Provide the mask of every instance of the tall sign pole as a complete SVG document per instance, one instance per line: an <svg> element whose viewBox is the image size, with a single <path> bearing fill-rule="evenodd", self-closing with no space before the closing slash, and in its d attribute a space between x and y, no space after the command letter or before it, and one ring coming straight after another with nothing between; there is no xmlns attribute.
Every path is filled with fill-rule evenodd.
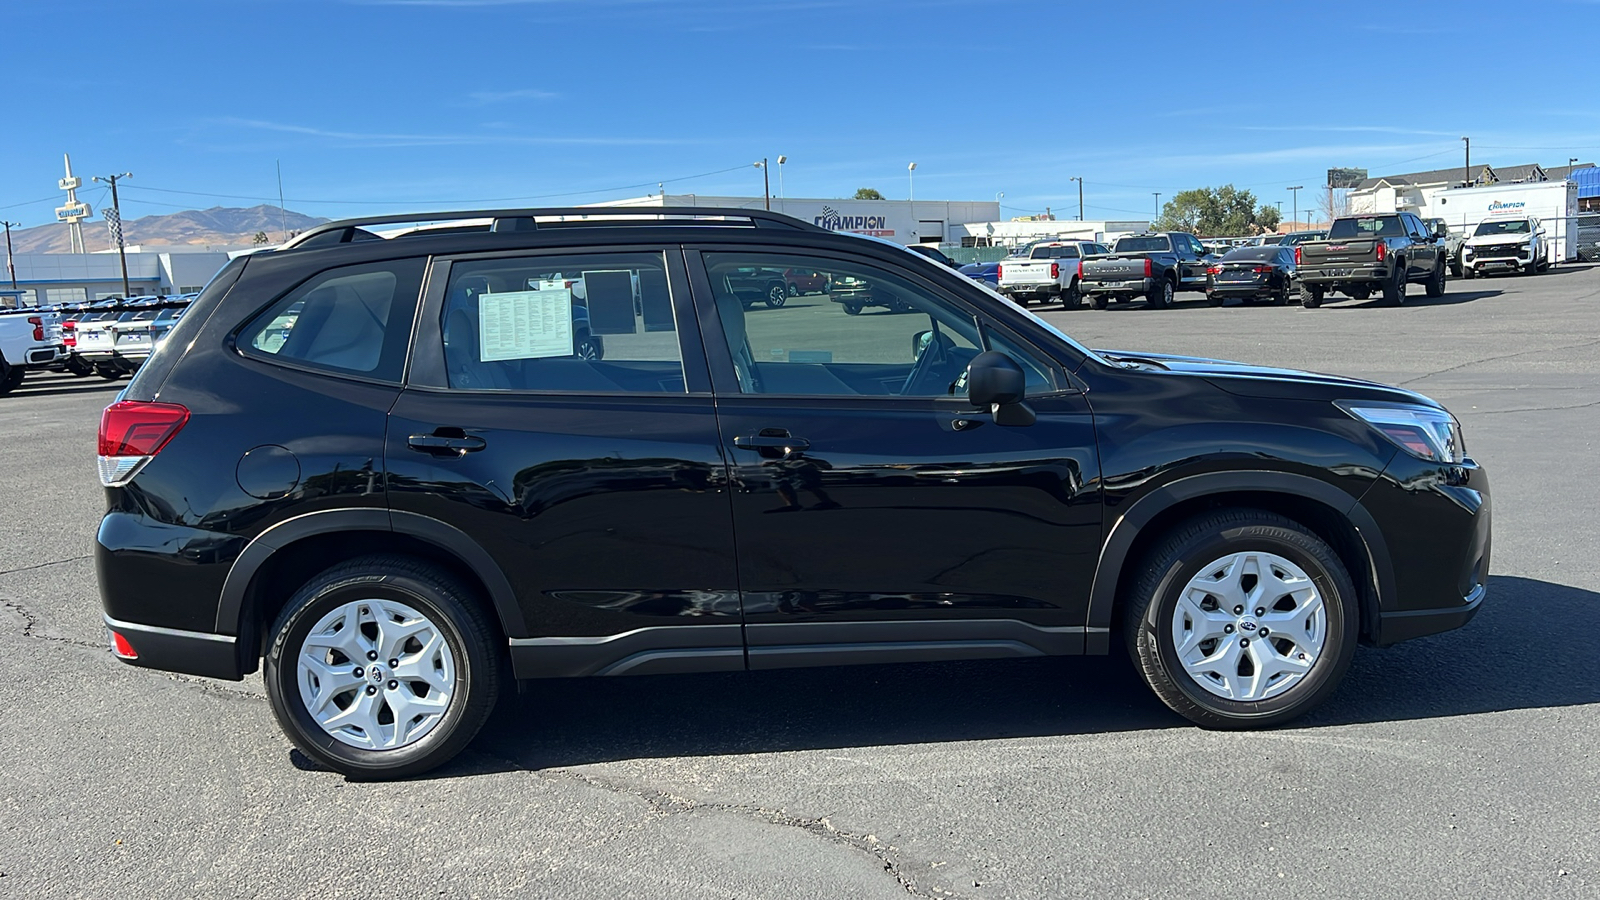
<svg viewBox="0 0 1600 900"><path fill-rule="evenodd" d="M113 203L113 211L116 223L113 233L117 246L121 268L123 287L123 297L127 298L131 294L126 262L124 235L121 222L117 186L119 180L132 177L132 173L122 173L103 177L95 176L93 180L97 182L106 182L110 185Z"/></svg>
<svg viewBox="0 0 1600 900"><path fill-rule="evenodd" d="M0 222L4 226L7 255L7 268L9 273L12 290L18 290L13 259L11 233L11 227L20 227L21 223L8 221Z"/></svg>
<svg viewBox="0 0 1600 900"><path fill-rule="evenodd" d="M76 197L76 189L82 185L82 179L73 175L70 165L70 156L64 153L65 175L58 183L59 188L67 193L66 205L55 209L57 219L69 226L71 252L81 254L86 252L81 225L82 221L92 216L92 210L88 204L80 202Z"/></svg>

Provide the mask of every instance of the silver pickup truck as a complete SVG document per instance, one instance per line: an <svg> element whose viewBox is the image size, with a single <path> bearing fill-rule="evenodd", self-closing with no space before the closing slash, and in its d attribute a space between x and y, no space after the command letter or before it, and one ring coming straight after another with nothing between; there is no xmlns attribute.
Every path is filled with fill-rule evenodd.
<svg viewBox="0 0 1600 900"><path fill-rule="evenodd" d="M1085 256L1107 252L1105 245L1087 241L1050 241L1032 245L1022 254L1001 261L998 273L998 290L1024 306L1033 299L1047 300L1058 296L1067 308L1077 308L1082 300L1079 289L1080 261Z"/></svg>

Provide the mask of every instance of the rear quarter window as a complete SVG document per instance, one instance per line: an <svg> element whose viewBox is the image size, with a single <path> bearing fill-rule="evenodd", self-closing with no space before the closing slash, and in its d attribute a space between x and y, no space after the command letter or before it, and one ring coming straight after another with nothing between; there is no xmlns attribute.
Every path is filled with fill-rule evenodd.
<svg viewBox="0 0 1600 900"><path fill-rule="evenodd" d="M400 382L414 313L426 261L416 258L343 267L319 273L254 316L239 332L234 346L246 356L297 366L394 382Z"/></svg>

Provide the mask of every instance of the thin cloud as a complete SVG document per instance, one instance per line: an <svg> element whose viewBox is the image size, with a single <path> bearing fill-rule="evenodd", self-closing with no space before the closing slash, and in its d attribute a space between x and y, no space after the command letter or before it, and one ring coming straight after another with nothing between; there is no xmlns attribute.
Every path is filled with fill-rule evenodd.
<svg viewBox="0 0 1600 900"><path fill-rule="evenodd" d="M493 92L474 92L469 94L468 98L474 105L483 106L521 100L541 100L558 98L558 94L554 92L531 88Z"/></svg>
<svg viewBox="0 0 1600 900"><path fill-rule="evenodd" d="M348 146L371 147L506 145L630 146L681 145L701 142L666 138L622 136L525 135L385 133L342 131L292 124L249 119L225 118L216 121L221 124L250 129L298 135L341 143Z"/></svg>

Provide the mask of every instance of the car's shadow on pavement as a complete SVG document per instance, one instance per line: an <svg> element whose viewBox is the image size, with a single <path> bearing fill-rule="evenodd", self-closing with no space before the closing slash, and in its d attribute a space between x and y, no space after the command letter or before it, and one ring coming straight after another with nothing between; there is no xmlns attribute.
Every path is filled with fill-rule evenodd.
<svg viewBox="0 0 1600 900"><path fill-rule="evenodd" d="M444 778L520 769L533 770L628 759L702 756L1151 730L1192 726L1162 705L1139 679L1118 642L1110 657L826 668L731 674L533 681L507 700L467 753L435 774ZM1494 576L1482 612L1463 629L1382 649L1361 647L1342 686L1322 708L1284 727L1288 730L1600 703L1592 636L1600 619L1600 593L1515 576Z"/></svg>
<svg viewBox="0 0 1600 900"><path fill-rule="evenodd" d="M84 379L56 379L45 382L25 382L12 392L11 396L16 398L58 396L78 396L99 393L115 393L127 387L128 380L109 381L96 377Z"/></svg>
<svg viewBox="0 0 1600 900"><path fill-rule="evenodd" d="M1400 307L1388 307L1402 309L1452 305L1471 302L1501 295L1503 291L1497 289L1464 291L1452 286L1442 297L1431 298L1419 293L1408 294ZM1385 308L1381 297L1376 297L1363 301L1356 301L1348 298L1341 297L1332 299L1325 299L1322 309L1333 310L1364 310L1378 308Z"/></svg>

